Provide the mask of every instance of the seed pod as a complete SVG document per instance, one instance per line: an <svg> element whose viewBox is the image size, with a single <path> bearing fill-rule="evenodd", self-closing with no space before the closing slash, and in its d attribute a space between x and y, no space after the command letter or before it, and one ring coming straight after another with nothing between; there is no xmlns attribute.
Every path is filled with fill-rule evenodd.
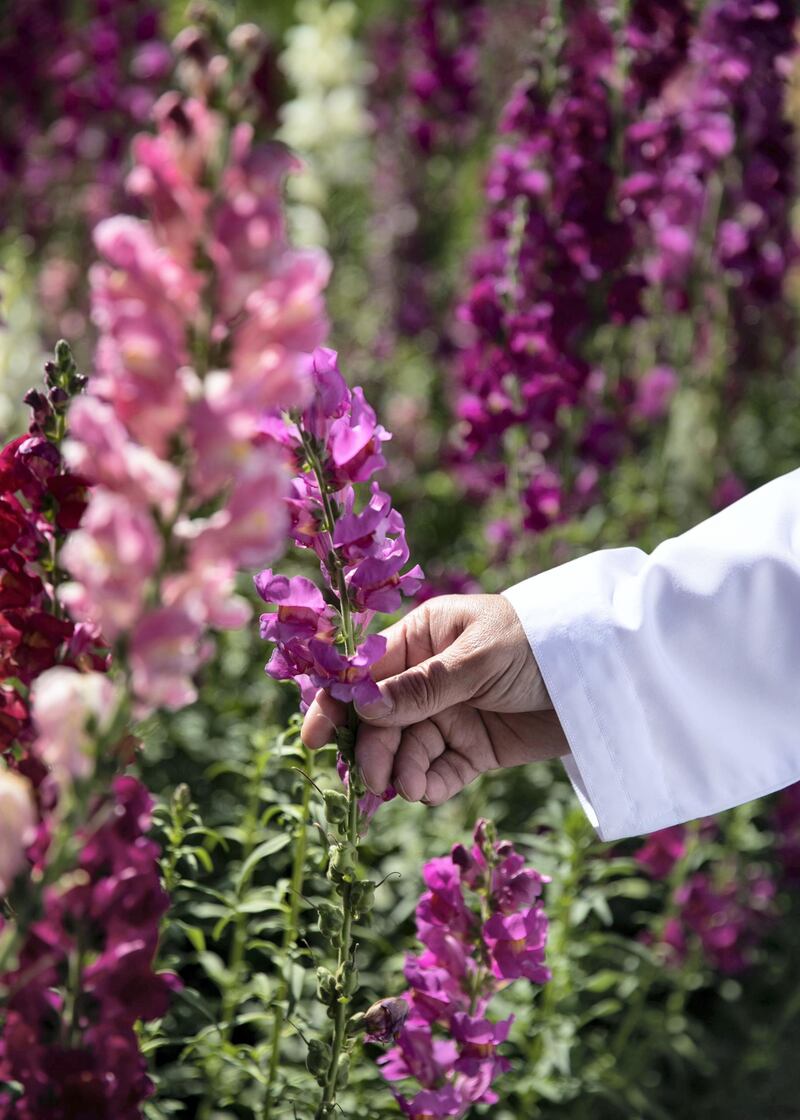
<svg viewBox="0 0 800 1120"><path fill-rule="evenodd" d="M330 903L321 903L318 912L318 923L320 932L324 937L330 941L335 941L338 937L341 931L343 920L341 911Z"/></svg>
<svg viewBox="0 0 800 1120"><path fill-rule="evenodd" d="M348 760L352 759L355 743L355 734L350 728L340 727L337 731L337 743L340 752L344 759Z"/></svg>
<svg viewBox="0 0 800 1120"><path fill-rule="evenodd" d="M348 811L348 801L346 795L338 791L329 790L324 792L323 796L328 823L335 824L346 820Z"/></svg>
<svg viewBox="0 0 800 1120"><path fill-rule="evenodd" d="M358 986L358 971L355 965L352 961L345 961L340 967L336 974L336 982L339 993L345 997L349 997L354 993Z"/></svg>
<svg viewBox="0 0 800 1120"><path fill-rule="evenodd" d="M336 1002L337 996L335 975L327 968L322 966L316 970L317 990L317 996L320 1002L326 1005Z"/></svg>
<svg viewBox="0 0 800 1120"><path fill-rule="evenodd" d="M330 1061L330 1049L328 1045L320 1040L313 1039L309 1042L306 1063L308 1071L316 1078L319 1084L324 1084L328 1065Z"/></svg>
<svg viewBox="0 0 800 1120"><path fill-rule="evenodd" d="M334 882L351 881L355 870L355 852L353 846L349 844L336 845L332 850L328 872L329 876Z"/></svg>
<svg viewBox="0 0 800 1120"><path fill-rule="evenodd" d="M375 901L375 896L376 884L370 880L364 880L353 883L351 891L351 901L355 914L362 915L368 913L373 909Z"/></svg>
<svg viewBox="0 0 800 1120"><path fill-rule="evenodd" d="M340 1056L337 1069L336 1084L337 1089L344 1089L347 1085L349 1077L350 1059L350 1055L345 1053Z"/></svg>

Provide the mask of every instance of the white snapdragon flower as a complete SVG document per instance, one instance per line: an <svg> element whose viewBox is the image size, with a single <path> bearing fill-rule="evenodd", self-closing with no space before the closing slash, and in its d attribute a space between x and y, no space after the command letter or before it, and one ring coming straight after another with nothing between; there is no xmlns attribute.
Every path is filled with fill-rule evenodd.
<svg viewBox="0 0 800 1120"><path fill-rule="evenodd" d="M353 34L357 13L356 5L347 0L301 0L296 9L299 23L287 32L287 44L278 61L296 96L282 107L279 136L304 159L305 168L289 182L290 219L295 240L302 244L324 244L328 240L324 216L330 187L358 181L365 174L367 139L374 125L366 106L366 86L373 72Z"/></svg>

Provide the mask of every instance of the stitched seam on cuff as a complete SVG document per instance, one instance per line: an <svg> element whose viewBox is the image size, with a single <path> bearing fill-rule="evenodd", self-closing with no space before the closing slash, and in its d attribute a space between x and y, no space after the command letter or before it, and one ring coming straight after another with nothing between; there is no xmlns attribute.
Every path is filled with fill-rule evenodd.
<svg viewBox="0 0 800 1120"><path fill-rule="evenodd" d="M576 676L582 690L598 736L606 753L614 775L627 804L632 823L637 827L639 818L629 791L626 785L615 753L601 721L598 707L595 702L575 649L567 635L563 635L569 650L570 659L575 666ZM560 705L562 697L560 687L550 680L543 664L539 662L535 642L528 639L550 695L571 747L573 743L581 743L583 737L576 733L576 727L570 707L566 701ZM593 780L581 764L581 758L573 748L572 754L585 786L597 818L600 831L606 831L608 822L604 807L605 799L599 795ZM542 660L547 663L546 653ZM587 746L591 750L591 741Z"/></svg>
<svg viewBox="0 0 800 1120"><path fill-rule="evenodd" d="M636 808L625 781L624 773L609 736L604 728L599 707L596 703L583 670L582 664L572 643L568 642L571 656L576 668L577 675L585 694L597 728L617 779L620 788L625 798L631 815L631 819L638 824L639 818ZM599 821L600 814L595 807ZM575 762L580 767L579 760ZM586 777L582 774L585 782Z"/></svg>
<svg viewBox="0 0 800 1120"><path fill-rule="evenodd" d="M643 725L647 728L654 726L654 721L649 720L646 706L637 689L621 646L617 633L612 629L608 631L613 641L616 662L620 665L627 682L630 696L641 712ZM660 777L661 783L669 805L677 821L683 814L679 808L672 789L666 778L666 774L661 755L657 750L648 749L648 756L654 763Z"/></svg>

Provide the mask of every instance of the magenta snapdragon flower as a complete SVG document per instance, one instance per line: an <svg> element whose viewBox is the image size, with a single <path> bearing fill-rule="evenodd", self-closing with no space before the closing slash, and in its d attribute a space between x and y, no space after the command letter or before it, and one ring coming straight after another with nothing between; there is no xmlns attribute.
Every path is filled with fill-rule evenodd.
<svg viewBox="0 0 800 1120"><path fill-rule="evenodd" d="M379 697L371 670L386 650L385 638L364 633L376 612L393 613L401 608L403 596L414 596L421 586L422 572L418 565L408 568L409 554L402 515L393 508L390 497L373 481L366 504L359 508L357 489L386 464L380 447L389 437L358 387L350 391L339 370L336 351L317 347L310 360L312 396L304 411L290 417L274 413L262 421L262 435L290 450L299 469L287 501L290 511L293 537L298 546L314 551L318 559L327 596L306 577L287 578L264 569L255 579L257 592L276 611L261 615L261 637L276 644L266 669L277 680L294 679L300 686L304 707L318 689L327 689L335 699L365 705Z"/></svg>
<svg viewBox="0 0 800 1120"><path fill-rule="evenodd" d="M417 934L425 949L406 958L405 974L410 987L404 996L410 1010L393 1048L378 1060L384 1077L391 1082L414 1081L420 1088L413 1096L397 1090L396 1097L403 1113L414 1120L465 1115L473 1103L493 1103L498 1100L491 1083L510 1066L498 1049L506 1041L513 1019L494 1021L486 1015L492 998L506 982L522 977L541 985L551 978L545 963L547 920L540 897L546 878L527 866L510 843L495 841L492 827L485 821L477 822L472 848L456 845L449 856L430 860L422 871L427 888L417 906Z"/></svg>

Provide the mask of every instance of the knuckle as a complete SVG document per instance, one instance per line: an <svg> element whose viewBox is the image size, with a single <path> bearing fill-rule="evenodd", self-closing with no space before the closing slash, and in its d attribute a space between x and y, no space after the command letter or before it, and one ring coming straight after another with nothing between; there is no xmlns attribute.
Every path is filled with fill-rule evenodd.
<svg viewBox="0 0 800 1120"><path fill-rule="evenodd" d="M436 706L442 694L443 682L442 674L443 668L439 662L432 662L428 667L407 674L406 693L408 699L417 709L426 710Z"/></svg>

